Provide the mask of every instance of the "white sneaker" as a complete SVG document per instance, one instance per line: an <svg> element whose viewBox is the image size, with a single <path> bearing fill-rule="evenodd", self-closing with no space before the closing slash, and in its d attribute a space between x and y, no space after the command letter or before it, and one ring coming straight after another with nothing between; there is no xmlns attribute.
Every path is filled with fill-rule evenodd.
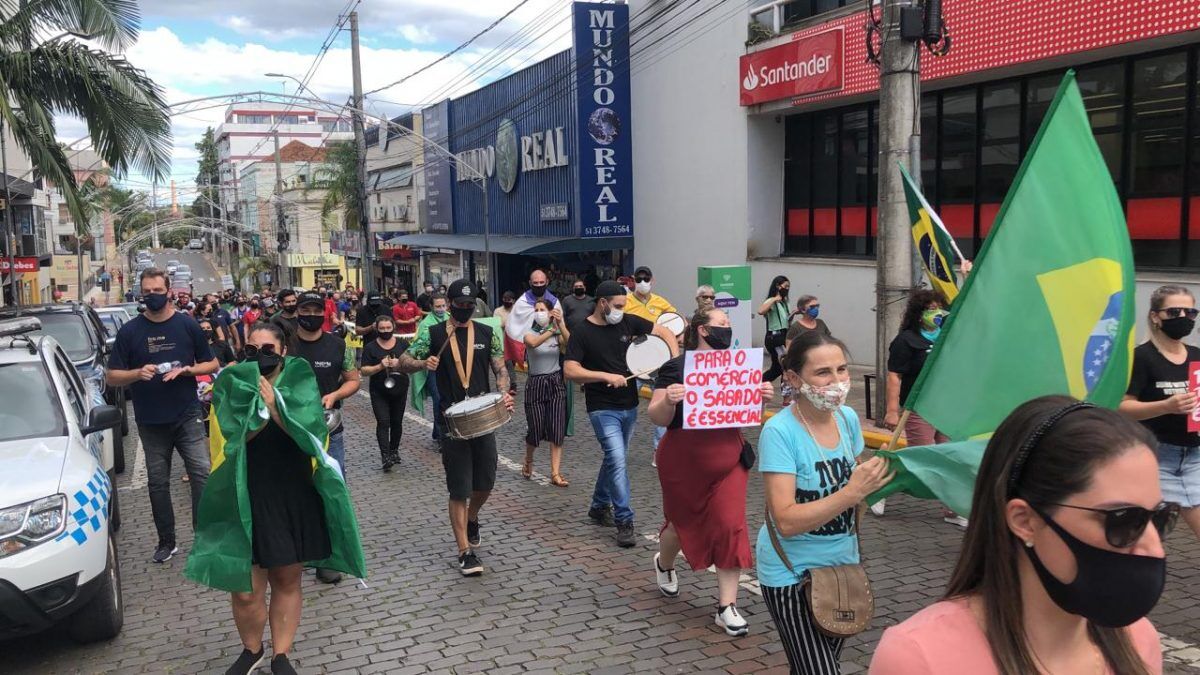
<svg viewBox="0 0 1200 675"><path fill-rule="evenodd" d="M736 606L731 604L715 615L715 624L722 627L729 636L736 637L745 636L748 632L748 624L737 610Z"/></svg>
<svg viewBox="0 0 1200 675"><path fill-rule="evenodd" d="M968 519L958 515L948 516L943 518L943 522L957 526L963 529L967 528L969 523Z"/></svg>
<svg viewBox="0 0 1200 675"><path fill-rule="evenodd" d="M657 585L663 595L667 597L673 598L678 596L679 590L677 575L675 569L667 570L663 570L659 563L660 557L657 552L654 557L654 563Z"/></svg>
<svg viewBox="0 0 1200 675"><path fill-rule="evenodd" d="M886 499L883 499L870 506L870 510L874 515L882 517L885 513Z"/></svg>

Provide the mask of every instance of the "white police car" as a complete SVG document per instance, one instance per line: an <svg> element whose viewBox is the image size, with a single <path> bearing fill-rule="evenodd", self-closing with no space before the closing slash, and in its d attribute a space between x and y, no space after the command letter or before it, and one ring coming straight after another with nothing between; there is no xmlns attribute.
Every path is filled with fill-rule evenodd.
<svg viewBox="0 0 1200 675"><path fill-rule="evenodd" d="M86 384L61 346L52 337L32 335L42 328L38 319L29 317L0 320L0 639L22 636L60 624L79 642L109 639L119 634L124 618L117 550L113 534L120 526L111 455L105 456L101 436L120 425L120 409L104 404L93 385Z"/></svg>

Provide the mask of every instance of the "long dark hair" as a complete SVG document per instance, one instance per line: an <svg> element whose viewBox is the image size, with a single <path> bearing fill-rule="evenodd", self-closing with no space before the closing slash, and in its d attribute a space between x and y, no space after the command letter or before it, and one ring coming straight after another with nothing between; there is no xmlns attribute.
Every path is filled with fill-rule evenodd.
<svg viewBox="0 0 1200 675"><path fill-rule="evenodd" d="M1035 429L1057 412L1077 401L1069 396L1055 395L1038 398L1021 405L1006 418L989 441L978 471L968 526L958 561L946 591L946 600L977 594L984 600L985 632L999 672L1003 675L1021 675L1040 671L1028 644L1027 633L1037 627L1024 625L1018 568L1019 541L1008 528L1005 515L1009 497L1009 479L1016 456ZM1061 503L1087 489L1097 468L1139 444L1154 448L1155 439L1144 427L1111 410L1096 407L1074 411L1059 420L1043 435L1027 458L1016 483L1014 495L1033 504ZM1088 622L1088 634L1100 648L1113 673L1143 675L1149 672L1123 629L1105 628Z"/></svg>
<svg viewBox="0 0 1200 675"><path fill-rule="evenodd" d="M778 294L778 288L780 284L789 282L788 278L782 274L774 278L771 283L766 298L770 299Z"/></svg>
<svg viewBox="0 0 1200 675"><path fill-rule="evenodd" d="M944 307L946 306L943 296L939 292L928 289L922 289L914 292L909 296L899 331L919 330L923 313L931 303L937 303Z"/></svg>
<svg viewBox="0 0 1200 675"><path fill-rule="evenodd" d="M708 325L711 321L711 316L714 312L723 311L712 307L707 307L702 309L698 309L693 315L684 332L684 350L693 350L698 349L700 337L698 333L699 327Z"/></svg>
<svg viewBox="0 0 1200 675"><path fill-rule="evenodd" d="M839 347L849 360L850 353L845 344L840 340L816 330L810 330L803 333L791 342L782 360L784 369L799 373L806 362L808 353L815 348L826 345L834 345Z"/></svg>
<svg viewBox="0 0 1200 675"><path fill-rule="evenodd" d="M246 333L247 339L254 334L258 332L268 332L278 341L285 352L290 350L290 346L285 332L276 323L260 321L253 324Z"/></svg>

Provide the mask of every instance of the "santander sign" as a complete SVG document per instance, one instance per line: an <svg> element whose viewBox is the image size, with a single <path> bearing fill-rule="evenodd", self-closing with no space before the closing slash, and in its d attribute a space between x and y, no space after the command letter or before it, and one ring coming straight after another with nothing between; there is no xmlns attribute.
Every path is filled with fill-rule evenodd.
<svg viewBox="0 0 1200 675"><path fill-rule="evenodd" d="M843 84L844 30L840 27L819 33L805 36L775 47L744 55L740 58L740 105L745 106L787 98L792 98L841 89Z"/></svg>

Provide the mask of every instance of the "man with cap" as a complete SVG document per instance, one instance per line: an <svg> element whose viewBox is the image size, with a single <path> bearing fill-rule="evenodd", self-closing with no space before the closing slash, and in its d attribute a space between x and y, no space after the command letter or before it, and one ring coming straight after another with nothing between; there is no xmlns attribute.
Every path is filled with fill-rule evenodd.
<svg viewBox="0 0 1200 675"><path fill-rule="evenodd" d="M450 320L429 326L429 331L420 332L409 348L401 357L401 369L407 372L430 371L437 383L442 411L463 400L493 392L487 371L493 374L504 405L509 411L513 409L500 335L488 325L472 320L477 292L469 281L459 280L452 283L448 291ZM458 548L458 569L463 576L478 576L484 569L473 548L480 543L479 513L494 486L497 462L496 442L494 432L469 440L452 438L444 427L441 436L441 451L449 495L449 517Z"/></svg>
<svg viewBox="0 0 1200 675"><path fill-rule="evenodd" d="M315 373L322 404L327 412L326 417L332 422L327 451L329 456L336 461L344 481L345 477L345 445L341 415L342 401L354 395L360 387L360 376L356 367L353 350L348 348L343 339L322 330L325 319L325 295L317 292L306 292L299 295L297 305L297 332L292 341L291 354L308 361ZM318 569L316 576L323 583L335 583L341 579L341 574L333 570Z"/></svg>
<svg viewBox="0 0 1200 675"><path fill-rule="evenodd" d="M385 314L390 316L390 308L384 308L383 299L380 293L373 291L367 294L366 304L358 308L355 322L357 334L362 337L364 344L375 339L374 322L377 317Z"/></svg>
<svg viewBox="0 0 1200 675"><path fill-rule="evenodd" d="M620 284L614 281L604 281L596 287L596 309L573 330L565 357L564 374L568 380L583 384L588 415L604 455L588 515L595 524L617 526L617 545L630 548L637 543L634 527L634 513L630 501L630 486L626 465L626 455L636 421L639 398L637 383L631 382L625 356L630 345L637 337L653 334L665 340L673 356L677 354L676 337L667 329L643 318L625 313L629 298Z"/></svg>
<svg viewBox="0 0 1200 675"><path fill-rule="evenodd" d="M626 310L629 314L643 318L655 323L660 315L667 312L677 313L676 308L662 296L652 293L653 275L649 267L641 266L635 270L633 278L635 284L633 293L629 295L629 300ZM666 431L666 427L654 426L654 448L652 452L652 457ZM657 466L656 461L652 458L652 465ZM649 385L653 390L653 381ZM671 341L678 339L672 336Z"/></svg>

